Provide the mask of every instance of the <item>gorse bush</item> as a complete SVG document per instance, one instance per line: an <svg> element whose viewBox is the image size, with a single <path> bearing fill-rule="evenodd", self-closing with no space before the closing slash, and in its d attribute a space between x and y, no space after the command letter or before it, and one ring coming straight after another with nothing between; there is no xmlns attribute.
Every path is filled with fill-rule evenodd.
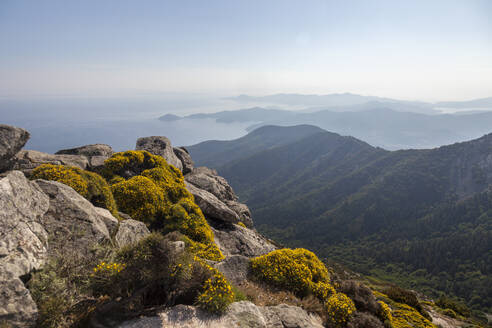
<svg viewBox="0 0 492 328"><path fill-rule="evenodd" d="M399 287L393 286L385 290L385 294L390 298L395 301L401 303L406 304L415 309L424 317L428 320L433 321L429 314L425 310L420 303L415 293L413 292Z"/></svg>
<svg viewBox="0 0 492 328"><path fill-rule="evenodd" d="M150 228L164 232L178 231L189 237L189 242L195 249L200 251L199 255L210 260L222 260L223 256L215 243L212 231L199 207L194 202L194 198L187 190L181 172L173 166L168 164L162 157L153 155L145 151L128 151L120 153L116 153L106 161L101 172L112 185L111 189L120 210L127 213L135 219L145 222Z"/></svg>
<svg viewBox="0 0 492 328"><path fill-rule="evenodd" d="M109 181L116 178L117 179L121 178L128 179L134 176L139 175L144 171L158 167L162 167L167 168L168 166L164 158L160 156L156 156L146 151L127 151L123 152L114 153L110 158L105 161L104 166L101 170L101 174ZM174 169L175 173L180 173L178 169Z"/></svg>
<svg viewBox="0 0 492 328"><path fill-rule="evenodd" d="M44 164L32 170L33 172L30 178L33 179L42 179L56 181L67 185L74 189L78 193L91 202L95 206L102 207L108 209L114 216L118 217L118 211L111 189L106 181L100 176L93 172L86 171L76 167L71 167L59 165Z"/></svg>
<svg viewBox="0 0 492 328"><path fill-rule="evenodd" d="M225 311L228 305L235 301L235 294L231 285L227 281L225 277L218 270L207 265L202 264L207 267L212 274L210 278L205 281L203 292L198 297L196 303L200 308L212 313L221 313Z"/></svg>
<svg viewBox="0 0 492 328"><path fill-rule="evenodd" d="M349 297L342 293L336 293L331 296L326 300L325 305L328 315L328 319L332 326L339 327L344 327L350 318L350 317L356 310L355 306L353 302Z"/></svg>
<svg viewBox="0 0 492 328"><path fill-rule="evenodd" d="M392 299L388 295L375 291L373 292L381 305L382 313L379 315L380 319L384 319L385 327L400 328L436 328L429 319L425 317L416 309L404 303L401 303Z"/></svg>
<svg viewBox="0 0 492 328"><path fill-rule="evenodd" d="M111 186L112 192L120 210L130 215L133 219L141 221L151 226L158 218L163 216L165 203L162 191L155 185L153 181L146 177L140 176L134 176L128 180L124 180Z"/></svg>
<svg viewBox="0 0 492 328"><path fill-rule="evenodd" d="M117 253L113 262L103 262L94 267L91 277L92 283L91 287L95 296L108 296L113 300L120 298L125 298L130 301L115 308L110 308L111 312L121 312L132 311L158 305L171 306L177 304L195 304L207 311L215 313L223 312L229 304L233 302L235 297L232 287L221 273L207 264L197 256L187 250L180 252L172 245L172 241L181 239L181 235L174 233L167 236L155 232L135 244L124 247Z"/></svg>
<svg viewBox="0 0 492 328"><path fill-rule="evenodd" d="M305 249L283 249L277 250L251 260L251 264L253 272L258 278L278 287L287 289L301 296L306 296L310 293L314 293L325 296L329 295L331 291L329 284L329 274L327 269L323 263L317 258L315 254Z"/></svg>

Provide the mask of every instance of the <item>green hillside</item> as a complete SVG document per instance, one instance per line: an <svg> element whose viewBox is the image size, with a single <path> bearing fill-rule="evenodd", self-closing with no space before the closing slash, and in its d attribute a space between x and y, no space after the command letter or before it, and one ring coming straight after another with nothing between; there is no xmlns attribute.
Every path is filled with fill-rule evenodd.
<svg viewBox="0 0 492 328"><path fill-rule="evenodd" d="M492 191L488 188L492 183L492 134L476 140L428 150L409 150L392 152L373 147L357 139L326 132L321 132L284 145L268 149L260 149L256 154L234 159L222 166L215 166L252 209L258 229L271 237L291 246L302 246L315 249L321 256L337 260L365 274L392 280L436 296L443 292L462 298L475 308L492 309Z"/></svg>

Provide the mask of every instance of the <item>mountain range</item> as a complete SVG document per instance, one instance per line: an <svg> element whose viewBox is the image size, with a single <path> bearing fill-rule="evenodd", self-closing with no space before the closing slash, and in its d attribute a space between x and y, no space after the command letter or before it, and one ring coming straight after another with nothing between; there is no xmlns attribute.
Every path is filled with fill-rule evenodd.
<svg viewBox="0 0 492 328"><path fill-rule="evenodd" d="M375 147L353 137L346 137L311 126L279 127L268 126L257 129L246 136L232 141L213 141L201 143L188 148L197 164L213 167L230 182L239 195L250 207L260 231L292 247L302 245L314 249L324 257L337 260L367 275L391 280L431 294L447 293L463 298L472 306L490 310L492 303L492 176L492 133L474 140L431 149L390 151Z"/></svg>
<svg viewBox="0 0 492 328"><path fill-rule="evenodd" d="M464 141L476 138L490 131L492 124L492 112L473 112L466 115L462 113L451 114L419 113L411 110L416 106L409 104L376 102L375 101L343 107L313 108L303 111L291 111L256 107L232 111L224 111L207 114L194 114L181 118L186 120L213 119L220 123L230 123L239 122L252 124L246 129L250 131L264 125L290 126L304 124L314 125L327 130L343 135L350 135L365 141L369 144L391 150L415 148L432 148L458 141ZM176 121L178 117L167 114L160 118L164 121Z"/></svg>

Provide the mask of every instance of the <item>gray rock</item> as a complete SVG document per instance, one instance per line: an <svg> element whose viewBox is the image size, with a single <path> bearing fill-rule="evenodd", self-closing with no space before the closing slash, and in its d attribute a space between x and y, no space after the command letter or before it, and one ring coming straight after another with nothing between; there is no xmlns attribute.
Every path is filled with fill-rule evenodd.
<svg viewBox="0 0 492 328"><path fill-rule="evenodd" d="M102 156L93 156L89 158L88 157L90 169L92 170L96 170L104 166L104 162L110 157Z"/></svg>
<svg viewBox="0 0 492 328"><path fill-rule="evenodd" d="M198 188L207 191L215 196L230 209L237 214L241 221L248 227L253 227L253 222L251 218L251 214L249 208L244 204L238 202L238 199L232 188L224 178L218 175L216 171L205 167L197 167L190 173L185 175L185 180L189 183Z"/></svg>
<svg viewBox="0 0 492 328"><path fill-rule="evenodd" d="M242 255L248 257L255 257L266 254L276 249L276 247L265 238L255 231L250 229L235 225L228 229L220 230L213 228L212 229L214 233L216 243L225 256L236 255Z"/></svg>
<svg viewBox="0 0 492 328"><path fill-rule="evenodd" d="M184 175L192 172L192 171L194 167L194 163L189 153L186 148L182 147L176 147L178 148L173 148L174 153L181 162L183 167L182 172Z"/></svg>
<svg viewBox="0 0 492 328"><path fill-rule="evenodd" d="M91 145L87 145L75 148L61 150L55 153L55 155L78 155L85 156L89 163L89 168L92 170L96 170L104 165L104 161L111 157L114 152L111 146L104 144L93 144Z"/></svg>
<svg viewBox="0 0 492 328"><path fill-rule="evenodd" d="M102 219L106 226L110 235L113 236L116 232L118 228L119 221L113 216L109 210L102 208L98 207L94 207L95 210L100 217Z"/></svg>
<svg viewBox="0 0 492 328"><path fill-rule="evenodd" d="M194 169L191 173L185 176L185 180L197 187L201 189L205 190L211 193L219 199L224 202L227 200L237 201L237 197L234 192L232 188L224 178L217 175L217 172L208 168L204 167L199 167Z"/></svg>
<svg viewBox="0 0 492 328"><path fill-rule="evenodd" d="M122 212L118 212L118 214L123 220L127 220L132 219L128 214Z"/></svg>
<svg viewBox="0 0 492 328"><path fill-rule="evenodd" d="M49 235L49 254L58 255L63 253L72 252L80 257L90 253L91 249L102 242L110 240L110 235L105 223L105 218L101 216L93 205L87 200L70 187L58 182L39 179L35 181L40 188L49 196L50 202L49 209L42 219L42 223Z"/></svg>
<svg viewBox="0 0 492 328"><path fill-rule="evenodd" d="M15 157L13 167L14 170L20 170L29 175L33 169L43 164L63 165L70 166L78 167L82 169L89 169L89 163L88 159L84 156L80 155L57 155L49 154L31 150L21 150Z"/></svg>
<svg viewBox="0 0 492 328"><path fill-rule="evenodd" d="M240 255L231 255L224 260L220 262L215 263L214 266L217 269L223 274L224 274L228 281L235 285L239 285L247 280L250 266L250 258Z"/></svg>
<svg viewBox="0 0 492 328"><path fill-rule="evenodd" d="M116 244L120 247L126 246L127 245L136 243L146 236L150 234L150 232L144 223L142 222L131 219L129 219L121 222L115 237Z"/></svg>
<svg viewBox="0 0 492 328"><path fill-rule="evenodd" d="M36 184L27 180L22 172L15 171L7 174L6 178L0 179L0 318L0 322L5 321L15 327L27 327L33 325L37 317L37 308L28 291L19 278L33 270L38 269L43 265L47 255L47 247L48 235L41 223L42 217L49 209L49 199Z"/></svg>
<svg viewBox="0 0 492 328"><path fill-rule="evenodd" d="M171 143L168 138L161 136L151 136L137 139L136 150L145 150L155 155L161 156L170 164L181 170L183 169L182 163L175 154L173 150Z"/></svg>
<svg viewBox="0 0 492 328"><path fill-rule="evenodd" d="M59 150L54 154L61 155L63 154L68 155L82 155L87 157L100 156L107 158L111 156L114 152L111 146L104 144L90 144L92 145L87 145L79 147L68 149Z"/></svg>
<svg viewBox="0 0 492 328"><path fill-rule="evenodd" d="M226 205L215 196L209 192L205 190L197 188L192 184L186 181L185 182L186 187L190 193L194 196L195 202L200 208L205 216L206 217L212 219L228 222L235 223L239 223L239 216Z"/></svg>
<svg viewBox="0 0 492 328"><path fill-rule="evenodd" d="M230 208L230 209L237 213L240 218L240 221L244 223L246 227L251 228L253 227L253 221L251 217L251 213L247 205L234 201L229 200L224 203Z"/></svg>
<svg viewBox="0 0 492 328"><path fill-rule="evenodd" d="M282 304L277 306L262 307L246 301L232 303L225 314L221 316L213 315L205 312L193 306L182 305L178 305L168 309L151 317L145 317L126 322L119 326L121 328L169 328L173 327L188 328L290 328L322 328L321 320L318 316L309 314L300 307L290 306Z"/></svg>
<svg viewBox="0 0 492 328"><path fill-rule="evenodd" d="M27 141L29 139L30 135L26 130L8 125L0 124L0 172L10 169L13 163L13 157L20 151Z"/></svg>

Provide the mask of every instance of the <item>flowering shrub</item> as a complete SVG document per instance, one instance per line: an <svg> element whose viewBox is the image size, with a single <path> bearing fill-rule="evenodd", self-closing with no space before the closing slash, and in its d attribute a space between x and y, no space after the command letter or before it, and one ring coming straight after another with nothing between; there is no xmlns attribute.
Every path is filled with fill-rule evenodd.
<svg viewBox="0 0 492 328"><path fill-rule="evenodd" d="M331 324L337 327L341 327L345 326L348 321L350 317L356 310L355 306L353 302L349 297L342 293L336 293L329 297L325 304L325 305L329 318L328 318Z"/></svg>
<svg viewBox="0 0 492 328"><path fill-rule="evenodd" d="M112 183L112 190L117 203L120 209L136 219L144 222L152 228L165 232L178 231L187 236L193 249L199 252L199 255L211 260L222 260L223 256L215 244L212 231L199 207L194 202L194 198L186 188L181 172L173 166L168 164L163 157L153 155L145 151L128 151L120 153L116 153L106 161L102 171L105 177Z"/></svg>
<svg viewBox="0 0 492 328"><path fill-rule="evenodd" d="M379 316L380 318L383 322L388 321L390 324L392 321L392 316L390 307L384 302L382 301L378 301L378 302L380 305L380 311Z"/></svg>
<svg viewBox="0 0 492 328"><path fill-rule="evenodd" d="M228 305L234 302L235 296L231 285L227 281L225 277L217 270L203 263L211 272L214 275L205 281L202 293L198 297L196 303L200 308L212 313L220 313L225 311Z"/></svg>
<svg viewBox="0 0 492 328"><path fill-rule="evenodd" d="M392 328L436 328L436 326L430 321L426 318L416 309L406 304L397 302L390 298L387 295L380 292L374 291L373 293L380 302L380 303L384 309L383 301L390 310L391 307L390 313L392 315L387 317L391 320L387 320L391 325Z"/></svg>
<svg viewBox="0 0 492 328"><path fill-rule="evenodd" d="M138 220L150 225L155 222L156 218L160 215L162 215L164 202L164 196L162 192L149 178L141 176L135 176L130 179L114 184L111 188L115 199L120 210L130 215L133 219Z"/></svg>
<svg viewBox="0 0 492 328"><path fill-rule="evenodd" d="M287 289L301 296L305 296L310 293L314 293L319 297L323 299L332 292L332 288L329 284L329 274L324 264L317 258L315 254L305 249L283 249L277 250L251 260L252 269L257 277L270 283L278 287Z"/></svg>
<svg viewBox="0 0 492 328"><path fill-rule="evenodd" d="M106 208L116 217L118 217L118 210L110 188L107 182L102 177L95 173L83 170L79 168L60 165L43 164L32 171L31 179L42 179L56 181L62 183L71 187L78 193L91 202L95 206Z"/></svg>

